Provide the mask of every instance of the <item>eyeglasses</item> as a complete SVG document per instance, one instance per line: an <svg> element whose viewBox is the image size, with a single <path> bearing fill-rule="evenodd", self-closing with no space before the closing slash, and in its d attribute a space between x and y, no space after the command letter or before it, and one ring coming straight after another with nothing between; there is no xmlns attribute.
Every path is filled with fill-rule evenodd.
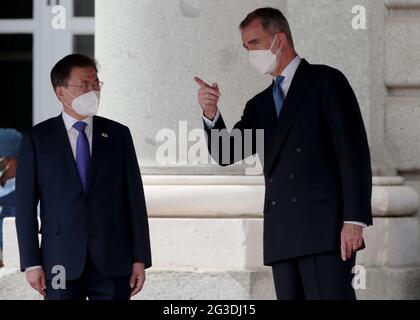
<svg viewBox="0 0 420 320"><path fill-rule="evenodd" d="M104 82L100 81L96 81L98 82L91 84L87 83L83 83L79 85L70 85L68 84L65 86L69 87L73 87L78 88L81 90L87 90L90 88L92 88L94 90L100 90L103 88Z"/></svg>

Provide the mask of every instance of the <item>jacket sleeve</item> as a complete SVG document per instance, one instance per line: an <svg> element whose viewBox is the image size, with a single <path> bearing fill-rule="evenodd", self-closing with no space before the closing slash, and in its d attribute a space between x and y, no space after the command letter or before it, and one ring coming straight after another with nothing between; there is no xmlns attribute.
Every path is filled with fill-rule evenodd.
<svg viewBox="0 0 420 320"><path fill-rule="evenodd" d="M211 130L203 120L207 139L207 145L209 152L214 160L221 166L228 166L256 154L257 152L257 134L255 129L252 124L252 118L251 103L248 101L243 114L241 120L235 124L233 130L229 131L226 127L224 120L220 113L219 117Z"/></svg>
<svg viewBox="0 0 420 320"><path fill-rule="evenodd" d="M343 199L343 221L357 221L365 223L367 225L372 225L371 201L372 187L372 174L370 154L367 136L357 99L348 81L341 72L334 70L331 76L326 79L324 86L323 103L324 113L330 132L339 166Z"/></svg>
<svg viewBox="0 0 420 320"><path fill-rule="evenodd" d="M37 163L34 146L31 135L25 134L21 143L18 159L19 159L16 181L16 226L19 249L21 270L23 271L28 267L42 265L42 261L39 247L38 228L37 207L39 200L39 191L37 177Z"/></svg>
<svg viewBox="0 0 420 320"><path fill-rule="evenodd" d="M125 174L126 195L128 204L128 216L130 220L131 233L133 244L133 251L134 262L144 262L146 268L150 268L152 264L149 233L148 218L146 205L141 175L132 138L131 134L128 128L126 126L124 135L126 155Z"/></svg>

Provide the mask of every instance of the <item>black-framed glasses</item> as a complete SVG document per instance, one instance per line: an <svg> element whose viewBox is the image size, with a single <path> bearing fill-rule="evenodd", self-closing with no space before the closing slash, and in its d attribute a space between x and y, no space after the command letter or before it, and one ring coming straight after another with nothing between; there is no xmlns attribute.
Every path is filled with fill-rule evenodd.
<svg viewBox="0 0 420 320"><path fill-rule="evenodd" d="M79 85L70 85L68 84L65 86L69 87L73 87L78 88L81 90L87 90L90 88L92 88L94 90L100 90L103 88L104 84L104 82L102 81L98 81L95 83L91 84L87 83L83 83Z"/></svg>

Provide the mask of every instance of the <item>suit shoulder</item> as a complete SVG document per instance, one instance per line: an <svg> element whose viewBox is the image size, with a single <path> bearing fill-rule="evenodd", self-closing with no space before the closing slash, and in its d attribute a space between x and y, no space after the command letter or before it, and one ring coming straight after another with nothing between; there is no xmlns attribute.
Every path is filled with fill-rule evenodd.
<svg viewBox="0 0 420 320"><path fill-rule="evenodd" d="M261 99L267 96L268 95L272 95L272 84L270 84L270 86L265 89L257 94L252 98L249 100L247 104L253 104L257 102Z"/></svg>
<svg viewBox="0 0 420 320"><path fill-rule="evenodd" d="M36 135L41 134L45 132L51 133L51 129L58 120L58 117L55 117L41 122L26 130L25 130L24 134L29 135Z"/></svg>
<svg viewBox="0 0 420 320"><path fill-rule="evenodd" d="M338 81L346 79L345 75L339 70L335 68L325 65L311 65L312 72L315 78L319 80L332 81Z"/></svg>
<svg viewBox="0 0 420 320"><path fill-rule="evenodd" d="M127 126L116 121L106 118L98 116L95 116L95 119L100 123L110 128L112 128L116 130L129 130Z"/></svg>

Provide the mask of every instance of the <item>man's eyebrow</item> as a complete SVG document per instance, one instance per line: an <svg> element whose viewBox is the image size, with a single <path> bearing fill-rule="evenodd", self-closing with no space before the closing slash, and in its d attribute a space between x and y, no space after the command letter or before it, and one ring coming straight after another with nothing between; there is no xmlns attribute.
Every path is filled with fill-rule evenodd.
<svg viewBox="0 0 420 320"><path fill-rule="evenodd" d="M243 43L242 46L247 49L247 45L255 44L257 42L261 40L258 39L252 39L248 41L247 44Z"/></svg>
<svg viewBox="0 0 420 320"><path fill-rule="evenodd" d="M81 80L81 82L85 83L89 83L91 81L89 80ZM97 76L94 81L98 81L99 79Z"/></svg>

